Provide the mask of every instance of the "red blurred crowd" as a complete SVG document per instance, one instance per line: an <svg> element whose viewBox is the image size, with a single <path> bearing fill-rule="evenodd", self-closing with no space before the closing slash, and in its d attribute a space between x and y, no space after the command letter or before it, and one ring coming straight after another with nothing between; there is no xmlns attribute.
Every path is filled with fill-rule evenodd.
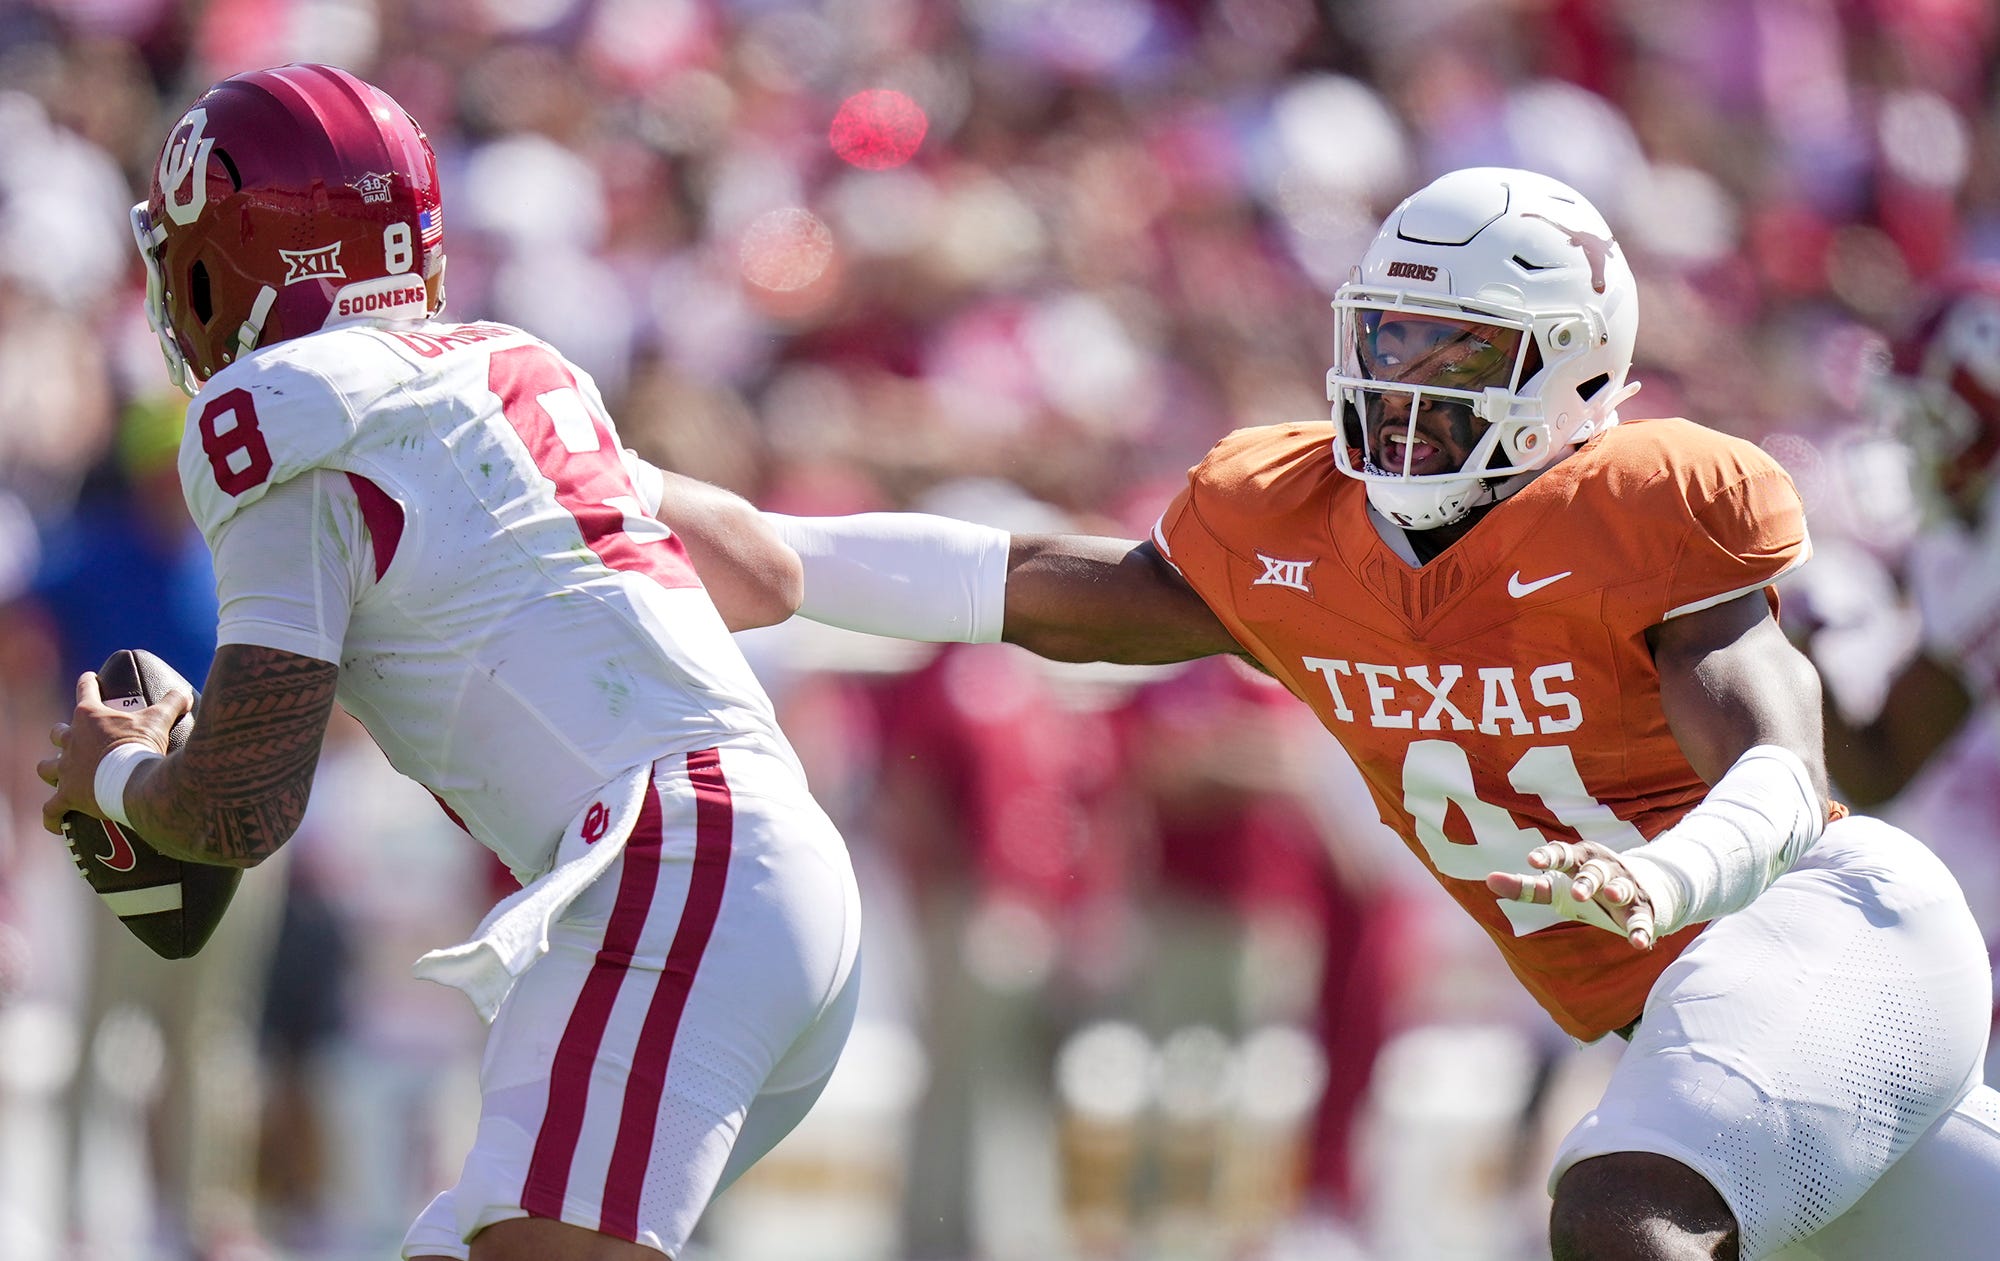
<svg viewBox="0 0 2000 1261"><path fill-rule="evenodd" d="M797 514L911 506L1011 527L1146 530L1186 469L1229 428L1324 415L1331 293L1397 199L1438 172L1477 163L1538 168L1586 192L1619 231L1644 295L1634 413L1684 416L1768 443L1817 507L1837 437L1870 427L1884 332L1928 282L1963 259L2000 258L2000 16L1983 0L837 0L19 0L0 6L0 814L0 1256L43 1258L382 1256L464 1146L478 1029L455 996L409 979L408 962L475 923L505 878L347 728L330 744L312 815L284 859L252 873L224 934L193 964L155 962L93 903L40 823L34 763L77 675L118 647L149 647L198 680L213 649L214 594L172 472L180 418L148 328L126 219L169 124L216 77L295 59L335 61L381 84L429 130L446 190L449 316L510 321L548 338L598 378L627 443L657 462ZM997 645L933 650L788 624L744 639L865 879L872 973L845 1088L716 1211L701 1245L716 1257L1311 1256L1536 1257L1538 1147L1561 1130L1565 1075L1593 1070L1531 1010L1378 824L1329 737L1285 695L1224 662L1150 671L1050 667Z"/></svg>

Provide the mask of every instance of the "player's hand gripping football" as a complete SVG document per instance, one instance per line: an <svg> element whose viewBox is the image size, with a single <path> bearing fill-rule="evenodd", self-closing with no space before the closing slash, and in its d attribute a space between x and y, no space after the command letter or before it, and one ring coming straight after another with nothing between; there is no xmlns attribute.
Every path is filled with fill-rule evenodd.
<svg viewBox="0 0 2000 1261"><path fill-rule="evenodd" d="M116 708L101 699L97 674L93 672L81 675L76 686L76 704L70 722L56 724L51 731L51 740L59 752L37 764L37 774L55 790L41 810L45 829L61 836L64 815L72 810L103 818L95 796L95 778L99 762L114 745L137 741L162 755L169 750L169 733L177 721L192 708L193 696L178 690L169 691L155 704L134 708Z"/></svg>
<svg viewBox="0 0 2000 1261"><path fill-rule="evenodd" d="M1630 874L1618 852L1596 843L1553 841L1531 850L1527 863L1536 870L1530 873L1492 872L1485 878L1488 889L1499 897L1529 903L1549 905L1566 918L1583 918L1581 908L1594 903L1622 930L1635 950L1650 950L1654 943L1655 918L1651 901Z"/></svg>

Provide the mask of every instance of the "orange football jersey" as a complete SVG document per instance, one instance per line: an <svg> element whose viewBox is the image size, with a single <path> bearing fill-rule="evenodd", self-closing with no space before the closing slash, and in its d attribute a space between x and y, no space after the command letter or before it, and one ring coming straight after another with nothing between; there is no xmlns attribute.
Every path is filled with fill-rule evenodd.
<svg viewBox="0 0 2000 1261"><path fill-rule="evenodd" d="M1156 526L1156 543L1250 653L1319 715L1360 767L1382 816L1494 939L1516 975L1569 1034L1590 1040L1634 1021L1654 980L1700 928L1695 925L1644 953L1633 950L1599 910L1599 925L1559 919L1550 907L1498 900L1482 883L1490 871L1527 871L1527 852L1549 839L1588 839L1622 851L1660 833L1707 792L1669 731L1645 631L1655 623L1761 589L1811 553L1800 499L1786 473L1756 446L1680 419L1626 422L1605 432L1499 504L1443 555L1417 568L1383 540L1368 514L1364 484L1337 471L1331 424L1258 428L1231 433L1210 452Z"/></svg>

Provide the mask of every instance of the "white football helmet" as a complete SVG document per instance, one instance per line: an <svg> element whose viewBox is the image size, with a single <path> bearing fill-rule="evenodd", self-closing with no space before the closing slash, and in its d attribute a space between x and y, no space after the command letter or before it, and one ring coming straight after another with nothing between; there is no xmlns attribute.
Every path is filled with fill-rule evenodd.
<svg viewBox="0 0 2000 1261"><path fill-rule="evenodd" d="M1338 360L1327 375L1340 470L1366 482L1371 505L1405 530L1447 525L1511 492L1570 447L1617 423L1617 407L1639 388L1627 380L1637 332L1637 292L1631 269L1604 219L1582 195L1557 180L1522 169L1472 168L1446 174L1409 197L1388 218L1351 278L1334 296ZM1438 433L1453 433L1471 451L1456 467L1440 469Z"/></svg>

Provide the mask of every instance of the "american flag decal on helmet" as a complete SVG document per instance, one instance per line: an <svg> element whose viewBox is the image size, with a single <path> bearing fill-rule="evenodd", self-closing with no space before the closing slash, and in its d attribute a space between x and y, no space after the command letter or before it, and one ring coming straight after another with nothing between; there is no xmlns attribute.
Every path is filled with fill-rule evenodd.
<svg viewBox="0 0 2000 1261"><path fill-rule="evenodd" d="M437 207L421 211L418 218L420 240L425 247L435 247L442 240L442 207Z"/></svg>

